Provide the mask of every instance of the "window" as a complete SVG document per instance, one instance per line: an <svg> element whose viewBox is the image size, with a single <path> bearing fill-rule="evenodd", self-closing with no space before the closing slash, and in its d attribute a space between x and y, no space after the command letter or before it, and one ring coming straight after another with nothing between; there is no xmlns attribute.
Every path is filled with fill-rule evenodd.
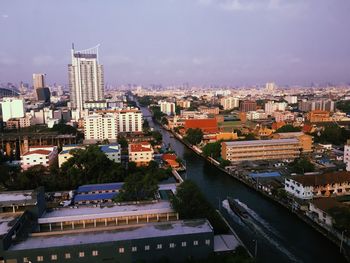
<svg viewBox="0 0 350 263"><path fill-rule="evenodd" d="M132 247L132 252L137 252L137 247L135 246Z"/></svg>
<svg viewBox="0 0 350 263"><path fill-rule="evenodd" d="M79 252L79 257L82 257L80 258L85 257L85 252Z"/></svg>
<svg viewBox="0 0 350 263"><path fill-rule="evenodd" d="M44 261L44 257L42 256L37 256L37 261L39 262L43 262Z"/></svg>
<svg viewBox="0 0 350 263"><path fill-rule="evenodd" d="M70 259L71 258L71 254L69 253L65 253L65 259Z"/></svg>
<svg viewBox="0 0 350 263"><path fill-rule="evenodd" d="M119 248L119 253L122 253L120 254L124 253L124 248L122 247Z"/></svg>
<svg viewBox="0 0 350 263"><path fill-rule="evenodd" d="M186 247L187 245L187 243L186 242L182 242L181 245L182 247Z"/></svg>
<svg viewBox="0 0 350 263"><path fill-rule="evenodd" d="M175 248L175 244L174 243L170 243L169 246L169 248Z"/></svg>
<svg viewBox="0 0 350 263"><path fill-rule="evenodd" d="M148 245L145 246L145 251L146 251L150 250L150 246Z"/></svg>
<svg viewBox="0 0 350 263"><path fill-rule="evenodd" d="M205 244L208 245L210 245L210 240L208 238L206 241L205 239Z"/></svg>
<svg viewBox="0 0 350 263"><path fill-rule="evenodd" d="M157 244L157 249L162 249L162 244Z"/></svg>
<svg viewBox="0 0 350 263"><path fill-rule="evenodd" d="M98 256L98 251L97 250L93 250L92 252L92 256Z"/></svg>
<svg viewBox="0 0 350 263"><path fill-rule="evenodd" d="M57 260L57 256L58 255L55 254L51 255L51 260Z"/></svg>
<svg viewBox="0 0 350 263"><path fill-rule="evenodd" d="M196 239L194 242L193 240L193 245L196 246L198 246L198 241Z"/></svg>

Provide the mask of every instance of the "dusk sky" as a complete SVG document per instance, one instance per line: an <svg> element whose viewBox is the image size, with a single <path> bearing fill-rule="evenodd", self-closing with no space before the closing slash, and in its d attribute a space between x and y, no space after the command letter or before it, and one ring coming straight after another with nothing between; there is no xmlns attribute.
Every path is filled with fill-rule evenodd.
<svg viewBox="0 0 350 263"><path fill-rule="evenodd" d="M100 62L105 68L105 83L115 85L128 83L149 84L155 83L168 84L213 84L238 85L264 83L268 81L274 81L279 84L303 84L331 82L335 83L350 82L350 0L123 0L59 0L55 1L45 0L0 0L0 83L9 82L18 83L22 80L31 83L32 73L47 73L47 83L67 84L68 80L67 66L70 62L70 48L73 41L77 50L91 47L99 43Z"/></svg>

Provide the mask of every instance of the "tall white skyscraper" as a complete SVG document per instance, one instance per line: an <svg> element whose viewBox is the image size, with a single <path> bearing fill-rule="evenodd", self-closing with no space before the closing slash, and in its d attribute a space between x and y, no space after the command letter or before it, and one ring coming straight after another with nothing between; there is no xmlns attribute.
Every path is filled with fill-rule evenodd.
<svg viewBox="0 0 350 263"><path fill-rule="evenodd" d="M104 81L103 66L98 63L98 46L88 49L80 51L74 51L74 44L71 51L72 59L72 64L68 65L69 78L70 96L71 108L81 110L83 110L84 102L89 101L99 101L104 99Z"/></svg>

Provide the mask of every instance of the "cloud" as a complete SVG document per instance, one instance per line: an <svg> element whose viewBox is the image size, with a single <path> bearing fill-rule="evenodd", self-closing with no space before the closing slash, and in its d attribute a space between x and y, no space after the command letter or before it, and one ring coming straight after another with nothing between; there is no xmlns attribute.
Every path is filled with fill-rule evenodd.
<svg viewBox="0 0 350 263"><path fill-rule="evenodd" d="M9 15L5 14L3 14L0 16L4 19L10 18L9 17Z"/></svg>

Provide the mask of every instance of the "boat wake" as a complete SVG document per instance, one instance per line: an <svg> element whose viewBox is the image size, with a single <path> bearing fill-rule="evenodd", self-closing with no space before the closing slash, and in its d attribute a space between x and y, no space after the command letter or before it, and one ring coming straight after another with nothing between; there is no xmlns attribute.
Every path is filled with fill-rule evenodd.
<svg viewBox="0 0 350 263"><path fill-rule="evenodd" d="M261 236L265 239L271 244L278 249L278 250L289 258L291 262L303 262L298 259L286 248L279 242L282 238L278 231L274 229L271 225L262 218L254 211L248 207L248 206L237 199L234 200L246 210L250 217L243 219L240 217L230 208L228 200L224 200L221 205L226 209L230 216L232 216L240 225L244 225L248 227L252 230L257 234Z"/></svg>

